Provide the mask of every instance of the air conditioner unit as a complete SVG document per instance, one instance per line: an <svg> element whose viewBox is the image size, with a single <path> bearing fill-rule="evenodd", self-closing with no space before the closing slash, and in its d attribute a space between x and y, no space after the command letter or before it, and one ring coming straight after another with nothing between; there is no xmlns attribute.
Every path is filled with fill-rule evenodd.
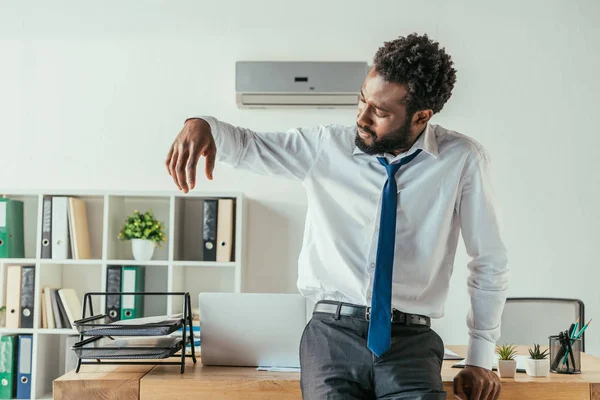
<svg viewBox="0 0 600 400"><path fill-rule="evenodd" d="M361 87L369 69L367 62L274 62L240 61L236 63L236 103L241 108L309 107L316 108L355 108L358 104Z"/></svg>

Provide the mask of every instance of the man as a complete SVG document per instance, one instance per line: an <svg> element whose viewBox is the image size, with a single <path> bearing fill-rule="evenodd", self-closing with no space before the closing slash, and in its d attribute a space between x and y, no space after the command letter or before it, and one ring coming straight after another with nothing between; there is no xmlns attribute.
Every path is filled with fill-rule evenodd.
<svg viewBox="0 0 600 400"><path fill-rule="evenodd" d="M453 394L460 399L497 399L502 385L491 368L507 286L507 255L500 237L489 178L489 159L483 147L471 138L429 122L433 114L440 112L450 96L457 77L450 56L426 35L413 34L385 43L375 54L373 66L362 86L356 123L351 126L329 125L262 134L208 117L188 119L168 152L166 165L178 188L185 193L194 188L199 157L206 157L205 175L212 180L215 160L260 174L279 176L301 181L307 190L308 208L303 246L299 258L298 288L302 294L317 302L311 320L305 328L300 344L301 386L304 399L445 399L440 373L444 350L442 339L430 328L430 318L442 317L460 229L470 257L468 287L472 302L467 318L470 338L465 368L456 375Z"/></svg>

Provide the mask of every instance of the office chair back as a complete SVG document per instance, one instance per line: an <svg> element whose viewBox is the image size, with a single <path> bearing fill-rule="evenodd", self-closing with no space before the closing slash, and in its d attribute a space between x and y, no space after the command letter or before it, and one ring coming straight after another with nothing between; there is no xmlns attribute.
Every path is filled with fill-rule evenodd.
<svg viewBox="0 0 600 400"><path fill-rule="evenodd" d="M551 298L508 298L505 305L501 321L501 335L498 344L511 344L532 346L533 343L538 343L544 346L548 346L549 341L548 337L552 335L558 335L560 331L567 330L579 317L579 329L585 324L584 305L582 301L577 299ZM582 342L582 351L585 351L585 333L581 336Z"/></svg>

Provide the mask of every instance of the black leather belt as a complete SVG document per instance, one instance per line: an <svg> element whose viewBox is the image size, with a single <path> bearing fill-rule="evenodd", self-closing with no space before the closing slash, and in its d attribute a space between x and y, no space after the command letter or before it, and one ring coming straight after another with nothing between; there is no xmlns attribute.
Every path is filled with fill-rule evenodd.
<svg viewBox="0 0 600 400"><path fill-rule="evenodd" d="M347 316L364 319L368 321L370 318L370 307L330 301L319 301L315 306L313 312L337 314L339 306L339 316ZM391 323L401 323L409 325L419 325L430 326L431 324L430 318L425 316L414 314L408 314L392 308Z"/></svg>

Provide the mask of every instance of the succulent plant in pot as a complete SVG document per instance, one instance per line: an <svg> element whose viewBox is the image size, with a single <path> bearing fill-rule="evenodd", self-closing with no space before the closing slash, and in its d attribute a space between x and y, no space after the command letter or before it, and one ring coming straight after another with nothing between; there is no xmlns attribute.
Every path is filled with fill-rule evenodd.
<svg viewBox="0 0 600 400"><path fill-rule="evenodd" d="M516 362L515 357L517 354L515 345L500 345L496 347L496 352L499 357L498 366L498 370L501 377L505 378L514 377L516 370Z"/></svg>
<svg viewBox="0 0 600 400"><path fill-rule="evenodd" d="M548 348L541 352L539 344L534 344L533 348L529 347L529 353L530 357L526 361L526 373L531 376L538 377L544 377L548 375L549 369Z"/></svg>

